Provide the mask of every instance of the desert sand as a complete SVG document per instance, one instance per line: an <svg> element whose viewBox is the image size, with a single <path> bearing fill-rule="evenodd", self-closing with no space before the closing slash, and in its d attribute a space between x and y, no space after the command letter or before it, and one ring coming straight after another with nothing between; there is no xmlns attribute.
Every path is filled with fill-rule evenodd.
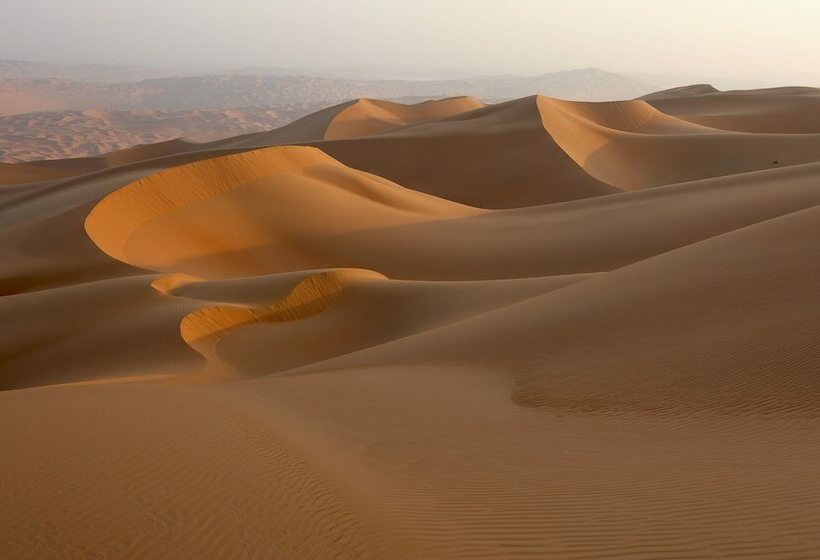
<svg viewBox="0 0 820 560"><path fill-rule="evenodd" d="M725 92L703 85L659 92L643 99L596 103L532 96L490 106L468 96L406 106L367 98L330 107L278 129L207 142L171 141L92 157L2 165L0 175L0 549L7 558L474 558L639 559L749 558L808 559L820 557L820 291L820 91L807 88Z"/></svg>
<svg viewBox="0 0 820 560"><path fill-rule="evenodd" d="M171 111L145 109L126 111L96 110L72 111L42 111L4 116L0 116L0 164L102 156L143 145L151 145L182 138L192 141L203 142L247 133L264 131L281 126L326 106L326 104L305 103L285 106L258 107L241 109ZM148 157L141 152L137 157Z"/></svg>

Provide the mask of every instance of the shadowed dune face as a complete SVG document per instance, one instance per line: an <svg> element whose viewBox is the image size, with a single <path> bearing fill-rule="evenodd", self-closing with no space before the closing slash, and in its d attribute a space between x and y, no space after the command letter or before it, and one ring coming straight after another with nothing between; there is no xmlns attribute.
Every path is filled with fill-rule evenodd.
<svg viewBox="0 0 820 560"><path fill-rule="evenodd" d="M694 85L630 101L589 104L535 96L487 107L465 97L410 106L366 99L329 108L274 131L201 144L169 142L94 158L0 167L0 310L0 543L8 557L217 558L600 558L815 558L820 552L820 480L817 476L820 399L820 251L820 162L813 89L723 93Z"/></svg>

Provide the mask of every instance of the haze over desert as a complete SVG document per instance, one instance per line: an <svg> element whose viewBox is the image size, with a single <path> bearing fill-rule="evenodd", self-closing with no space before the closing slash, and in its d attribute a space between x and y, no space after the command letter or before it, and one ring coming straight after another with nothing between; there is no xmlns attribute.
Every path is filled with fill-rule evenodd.
<svg viewBox="0 0 820 560"><path fill-rule="evenodd" d="M768 44L774 57L820 42L805 34L820 17L813 2L721 2L674 9L631 0L609 4L523 1L506 7L496 2L432 2L350 3L343 12L337 3L239 0L236 13L216 2L115 8L81 0L73 16L57 1L43 0L38 11L0 1L17 23L76 61L41 55L43 46L0 19L0 158L0 558L303 559L811 559L820 557L820 93L818 82L782 83L782 75L810 75L816 62L758 60L757 71L732 72L734 43L752 28L766 38L775 22L790 22L793 37ZM669 44L648 41L659 30L620 29L612 46L603 43L624 9L677 20L658 23ZM733 89L660 77L692 74L697 64L730 80L772 82L770 87ZM675 38L700 34L716 54L665 63L654 50L679 53ZM553 71L520 71L524 64L555 64L562 45L574 45L576 66ZM588 25L584 41L563 30L535 32L547 17ZM93 56L76 34L91 33L93 22L115 60ZM125 27L161 12L152 40L124 34ZM476 37L507 38L490 52ZM628 53L645 53L643 69L630 67ZM322 41L338 45L333 61ZM615 52L624 66L609 70Z"/></svg>

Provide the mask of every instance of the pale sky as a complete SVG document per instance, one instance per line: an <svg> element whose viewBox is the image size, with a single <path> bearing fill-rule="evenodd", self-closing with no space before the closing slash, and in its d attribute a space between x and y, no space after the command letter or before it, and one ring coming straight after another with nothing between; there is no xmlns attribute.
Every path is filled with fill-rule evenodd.
<svg viewBox="0 0 820 560"><path fill-rule="evenodd" d="M0 58L81 63L121 63L204 68L259 66L310 67L401 67L431 70L454 69L491 73L531 73L594 66L615 71L721 76L779 81L795 76L820 86L820 0L253 0L0 0Z"/></svg>

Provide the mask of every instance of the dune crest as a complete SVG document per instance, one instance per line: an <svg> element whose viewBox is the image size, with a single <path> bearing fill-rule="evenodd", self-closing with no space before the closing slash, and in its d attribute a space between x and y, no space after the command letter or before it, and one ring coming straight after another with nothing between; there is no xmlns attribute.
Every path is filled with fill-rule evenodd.
<svg viewBox="0 0 820 560"><path fill-rule="evenodd" d="M407 105L369 99L360 99L337 114L329 124L322 139L333 140L377 134L401 126L448 117L486 107L483 103L472 97L457 97L440 100L433 100L413 105Z"/></svg>
<svg viewBox="0 0 820 560"><path fill-rule="evenodd" d="M192 347L211 360L217 360L216 347L219 340L229 331L254 323L294 321L312 316L322 312L339 299L345 283L361 278L385 278L380 274L369 271L339 269L307 275L291 288L287 295L269 305L257 307L247 307L235 305L225 305L202 308L184 317L180 324L180 332L183 339Z"/></svg>

